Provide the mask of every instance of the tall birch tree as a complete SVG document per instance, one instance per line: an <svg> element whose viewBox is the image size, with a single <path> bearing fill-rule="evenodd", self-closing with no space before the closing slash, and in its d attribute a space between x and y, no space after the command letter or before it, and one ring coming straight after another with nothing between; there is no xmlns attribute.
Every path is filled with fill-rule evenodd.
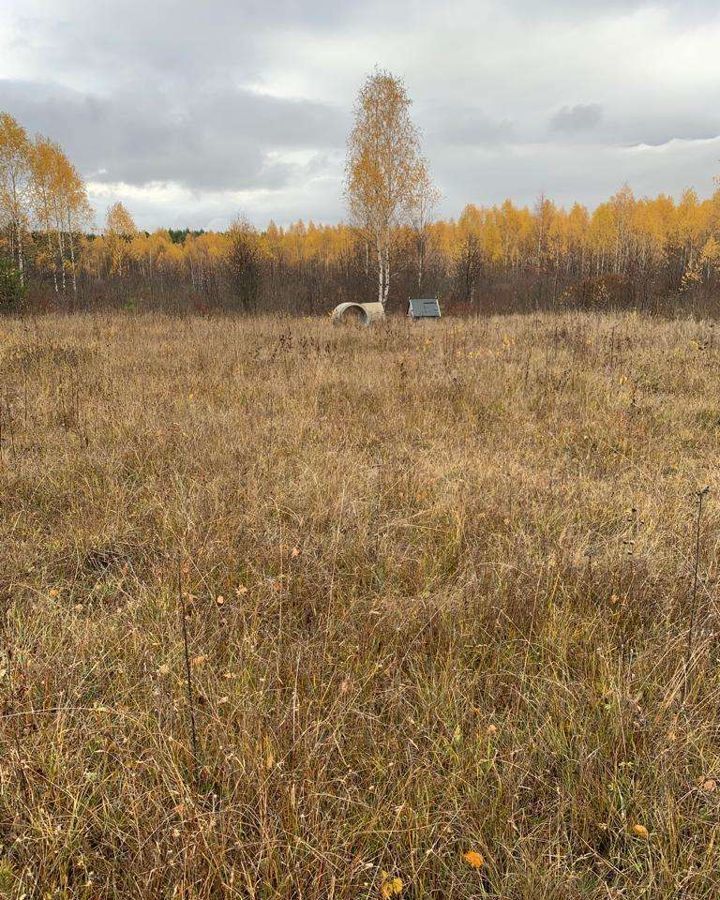
<svg viewBox="0 0 720 900"><path fill-rule="evenodd" d="M129 252L128 245L137 232L135 223L131 215L122 202L118 201L110 207L107 214L105 230L105 239L109 252L110 275L116 274L122 277L129 259Z"/></svg>
<svg viewBox="0 0 720 900"><path fill-rule="evenodd" d="M409 205L409 217L415 239L417 262L417 291L422 292L428 248L428 234L430 221L435 208L440 200L440 192L433 184L424 159L418 165L412 196Z"/></svg>
<svg viewBox="0 0 720 900"><path fill-rule="evenodd" d="M82 178L58 145L46 138L38 136L32 146L31 159L33 205L36 223L44 234L42 251L37 254L37 261L51 272L56 293L66 291L66 275L69 270L73 292L77 294L77 255L76 248L84 228L91 224L93 217Z"/></svg>
<svg viewBox="0 0 720 900"><path fill-rule="evenodd" d="M424 169L420 154L419 134L409 114L411 102L402 80L386 71L377 70L368 76L359 93L355 108L355 123L348 140L345 195L352 220L371 244L376 255L378 276L378 302L387 304L391 278L390 249L393 228L407 221L417 193L419 179Z"/></svg>
<svg viewBox="0 0 720 900"><path fill-rule="evenodd" d="M27 210L31 186L30 143L25 130L13 117L6 113L0 113L0 224L8 228L12 255L17 266L21 288L25 282L24 240L28 221Z"/></svg>

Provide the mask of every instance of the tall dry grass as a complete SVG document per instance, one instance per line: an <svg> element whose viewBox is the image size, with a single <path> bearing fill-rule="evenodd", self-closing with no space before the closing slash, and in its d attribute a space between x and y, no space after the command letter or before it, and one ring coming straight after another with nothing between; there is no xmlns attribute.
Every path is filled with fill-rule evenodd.
<svg viewBox="0 0 720 900"><path fill-rule="evenodd" d="M58 317L0 321L0 555L0 891L11 897L466 898L716 898L720 893L720 769L718 651L720 343L710 324L570 315L441 322L432 328L393 322L372 330L334 330L327 322L143 317ZM697 491L706 486L695 590ZM193 753L189 713L195 717L197 753ZM183 606L190 677L185 668Z"/></svg>

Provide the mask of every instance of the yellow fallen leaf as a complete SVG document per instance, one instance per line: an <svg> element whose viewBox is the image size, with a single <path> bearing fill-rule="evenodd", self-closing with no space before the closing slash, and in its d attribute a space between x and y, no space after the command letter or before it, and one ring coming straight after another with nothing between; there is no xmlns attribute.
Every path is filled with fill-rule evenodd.
<svg viewBox="0 0 720 900"><path fill-rule="evenodd" d="M646 827L639 823L635 823L632 827L632 832L637 836L645 840L649 839L649 833Z"/></svg>
<svg viewBox="0 0 720 900"><path fill-rule="evenodd" d="M291 553L291 557L293 558L297 558L300 554L301 552L299 547L295 546L292 550Z"/></svg>
<svg viewBox="0 0 720 900"><path fill-rule="evenodd" d="M702 789L709 793L715 792L717 788L717 784L714 779L710 778L705 780L702 784Z"/></svg>
<svg viewBox="0 0 720 900"><path fill-rule="evenodd" d="M191 660L191 664L193 667L197 667L201 666L205 663L207 659L207 655L200 655L195 657Z"/></svg>
<svg viewBox="0 0 720 900"><path fill-rule="evenodd" d="M480 869L484 864L484 857L478 851L470 850L463 853L463 857L468 864L474 869Z"/></svg>
<svg viewBox="0 0 720 900"><path fill-rule="evenodd" d="M215 602L217 606L221 606L224 605L225 601L224 597L222 595L218 595Z"/></svg>
<svg viewBox="0 0 720 900"><path fill-rule="evenodd" d="M392 877L392 879L386 871L381 871L381 877L380 894L382 898L389 898L394 896L398 896L402 893L404 886L402 880L398 877Z"/></svg>

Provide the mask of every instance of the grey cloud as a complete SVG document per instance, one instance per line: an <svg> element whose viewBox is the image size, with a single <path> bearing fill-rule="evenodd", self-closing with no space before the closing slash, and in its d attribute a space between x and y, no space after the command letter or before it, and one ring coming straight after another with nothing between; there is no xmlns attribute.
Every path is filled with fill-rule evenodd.
<svg viewBox="0 0 720 900"><path fill-rule="evenodd" d="M106 0L102 3L88 4L86 0L65 0L60 7L50 9L31 0L23 0L14 18L15 40L29 49L41 48L45 67L58 72L96 71L100 82L135 83L148 76L161 84L195 84L233 75L241 79L251 79L261 73L266 61L257 37L277 29L299 29L321 34L353 19L345 5L334 0L315 0L311 3L294 0L215 0L210 4L191 0Z"/></svg>
<svg viewBox="0 0 720 900"><path fill-rule="evenodd" d="M660 147L614 147L589 145L579 152L577 146L540 145L530 157L522 148L514 147L473 152L468 159L467 149L444 154L436 167L437 177L444 194L443 211L444 215L456 215L466 203L486 204L501 203L509 196L516 204L532 206L542 191L553 201L568 206L577 200L591 207L607 199L625 183L629 184L638 196L653 195L661 191L677 196L691 184L702 194L711 193L720 151L720 139L704 142L674 141ZM463 173L462 181L455 175L460 169Z"/></svg>
<svg viewBox="0 0 720 900"><path fill-rule="evenodd" d="M603 114L602 105L595 103L579 104L572 106L565 106L561 109L551 118L550 123L551 130L558 132L574 133L580 131L585 131L593 128L601 121Z"/></svg>
<svg viewBox="0 0 720 900"><path fill-rule="evenodd" d="M626 15L645 9L665 9L682 23L695 23L718 17L719 11L716 0L581 0L510 0L506 6L517 14L535 18L579 22L619 15Z"/></svg>
<svg viewBox="0 0 720 900"><path fill-rule="evenodd" d="M550 119L550 131L555 136L576 143L594 143L608 146L639 145L659 146L673 140L703 140L720 136L720 116L709 115L680 108L675 104L668 104L653 110L645 104L643 110L636 113L619 112L614 114L605 112L599 104L583 104L563 107Z"/></svg>
<svg viewBox="0 0 720 900"><path fill-rule="evenodd" d="M644 113L634 116L623 117L614 122L608 122L610 133L619 142L632 145L639 144L654 146L662 145L674 140L703 140L717 137L720 133L720 116L708 116L700 114L690 114L673 110L659 111L654 114Z"/></svg>
<svg viewBox="0 0 720 900"><path fill-rule="evenodd" d="M515 128L508 118L496 119L480 108L458 104L450 106L436 104L419 108L419 116L424 124L424 133L430 146L453 144L463 146L492 145L513 139Z"/></svg>
<svg viewBox="0 0 720 900"><path fill-rule="evenodd" d="M31 132L42 131L60 142L85 176L94 180L142 185L151 182L176 182L191 189L233 190L282 187L294 173L296 168L273 159L270 151L305 150L315 153L342 143L346 129L346 114L327 105L309 101L281 99L226 86L216 90L200 88L195 93L169 97L149 87L140 94L121 91L110 97L98 97L38 83L0 81L0 108L10 110Z"/></svg>

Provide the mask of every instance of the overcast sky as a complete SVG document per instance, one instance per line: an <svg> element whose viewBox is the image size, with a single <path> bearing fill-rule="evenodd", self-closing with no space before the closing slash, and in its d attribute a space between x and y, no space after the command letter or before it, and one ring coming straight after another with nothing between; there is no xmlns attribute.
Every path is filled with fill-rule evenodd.
<svg viewBox="0 0 720 900"><path fill-rule="evenodd" d="M577 199L592 207L626 182L639 194L679 193L689 185L708 195L720 170L720 2L716 0L451 0L364 0L363 4L331 0L54 0L2 0L0 7L0 110L10 111L31 133L39 131L60 142L87 180L99 227L111 202L123 200L141 227L180 226L223 228L240 212L259 225L302 219L333 222L343 219L342 180L345 142L355 95L365 75L377 64L405 78L432 172L443 194L441 213L456 216L467 202L490 204L507 198L531 204L541 191L565 205Z"/></svg>

